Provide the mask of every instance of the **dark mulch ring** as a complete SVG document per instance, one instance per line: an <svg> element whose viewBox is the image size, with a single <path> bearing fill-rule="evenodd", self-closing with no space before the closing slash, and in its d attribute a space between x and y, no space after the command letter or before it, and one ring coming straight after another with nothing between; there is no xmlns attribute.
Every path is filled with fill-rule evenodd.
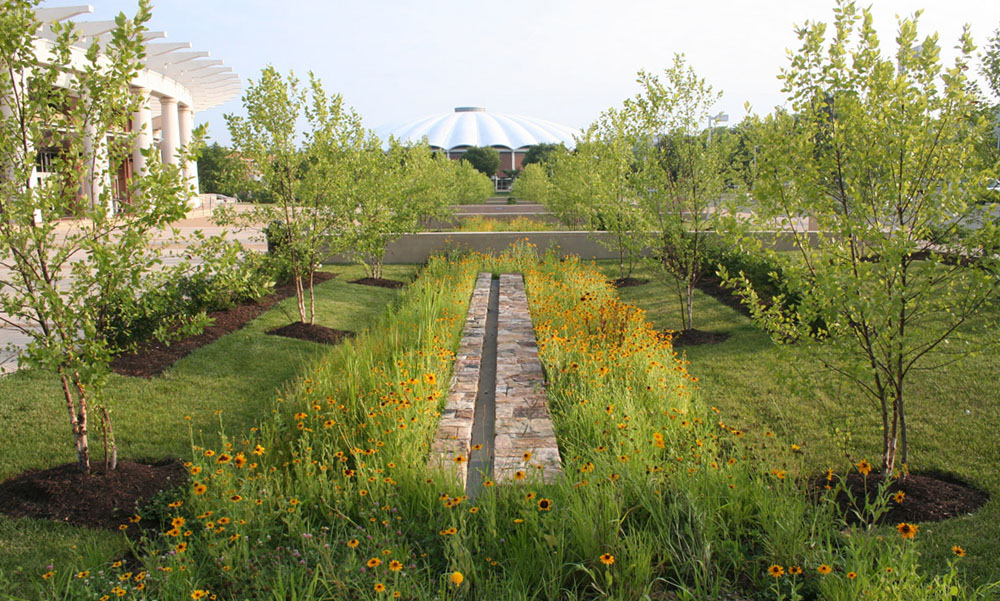
<svg viewBox="0 0 1000 601"><path fill-rule="evenodd" d="M267 334L281 336L314 342L333 345L337 344L346 338L353 336L354 332L333 329L321 325L299 322L295 322L284 326L273 329L266 332Z"/></svg>
<svg viewBox="0 0 1000 601"><path fill-rule="evenodd" d="M646 284L650 281L645 278L624 277L611 280L608 283L615 288L622 288L638 286Z"/></svg>
<svg viewBox="0 0 1000 601"><path fill-rule="evenodd" d="M117 529L123 524L129 524L129 518L161 492L180 486L187 481L187 471L179 460L168 459L152 464L120 462L117 469L105 472L102 462L92 461L92 472L89 476L79 471L77 464L67 464L43 470L33 470L0 483L0 512L13 517L27 517L50 520L94 528Z"/></svg>
<svg viewBox="0 0 1000 601"><path fill-rule="evenodd" d="M732 290L723 286L721 279L713 275L706 275L699 279L697 286L699 290L740 313L748 317L750 316L750 310Z"/></svg>
<svg viewBox="0 0 1000 601"><path fill-rule="evenodd" d="M672 346L679 347L694 346L720 343L729 339L731 335L727 332L711 332L694 329L673 332L672 339Z"/></svg>
<svg viewBox="0 0 1000 601"><path fill-rule="evenodd" d="M936 472L912 473L889 483L887 490L890 497L887 513L880 518L880 523L894 525L902 523L934 522L973 513L988 502L988 494L950 475ZM866 497L869 504L874 503L880 486L884 481L884 474L871 473L867 477L855 471L846 477L846 487L854 498L853 504L847 493L842 490L834 500L850 524L861 524ZM813 486L818 490L824 489L826 485L836 485L839 480L835 474L833 481L827 482L825 474L812 479ZM898 503L891 498L900 492L904 495Z"/></svg>
<svg viewBox="0 0 1000 601"><path fill-rule="evenodd" d="M406 285L405 282L390 279L366 277L351 281L349 283L364 285L386 288L393 289L397 289L402 288Z"/></svg>
<svg viewBox="0 0 1000 601"><path fill-rule="evenodd" d="M288 283L276 288L274 293L253 304L241 305L228 310L213 312L207 315L215 321L200 334L167 344L154 340L141 344L136 351L115 357L110 365L113 372L123 375L148 378L159 375L177 361L197 349L210 343L227 334L240 329L282 300L295 295L295 283ZM314 285L333 279L337 274L326 272L315 272L314 277Z"/></svg>

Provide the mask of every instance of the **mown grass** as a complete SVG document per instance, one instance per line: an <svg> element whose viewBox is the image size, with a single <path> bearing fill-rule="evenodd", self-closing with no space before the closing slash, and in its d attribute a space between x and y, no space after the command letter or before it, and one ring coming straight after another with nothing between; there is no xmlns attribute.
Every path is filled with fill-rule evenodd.
<svg viewBox="0 0 1000 601"><path fill-rule="evenodd" d="M278 390L328 350L324 345L270 335L266 331L298 319L293 297L285 300L243 328L189 354L158 378L144 379L113 375L107 388L121 460L139 459L190 458L193 444L204 444L205 437L216 441L220 432L244 433L257 424ZM22 372L0 379L0 430L4 437L0 459L0 481L31 469L42 469L76 460L58 382L46 373ZM19 588L2 593L25 596L35 588L27 581L38 576L46 565L78 562L80 557L108 558L123 552L127 547L123 535L28 519L12 519L0 514L0 589L6 577ZM339 276L316 287L317 323L333 328L359 332L371 324L400 293L394 290L348 283L365 275L362 266L336 266L326 268ZM416 266L386 266L384 277L408 282L415 276ZM92 462L102 461L99 437L91 436Z"/></svg>
<svg viewBox="0 0 1000 601"><path fill-rule="evenodd" d="M778 345L740 313L699 291L696 295L694 316L696 329L732 335L723 343L684 348L691 373L700 379L698 395L702 401L719 408L727 422L738 425L763 445L765 432L772 431L787 445L796 444L802 448L800 476L814 475L831 466L840 469L863 458L878 463L881 435L877 406L849 383L824 370L816 361L794 345ZM985 583L1000 580L1000 564L995 553L1000 546L1000 473L997 469L997 427L1000 422L1000 357L995 340L979 335L979 352L960 363L935 371L913 372L908 391L908 420L910 432L910 466L913 471L946 472L991 494L989 503L973 515L935 523L921 524L917 540L923 568L931 573L946 571L953 544L964 547L969 555L960 563L971 583ZM650 278L650 284L618 290L619 297L646 310L648 318L660 329L680 329L680 309L674 289L643 267L635 275ZM608 278L617 277L617 266L601 262L600 267ZM1000 313L994 306L980 318L994 324Z"/></svg>

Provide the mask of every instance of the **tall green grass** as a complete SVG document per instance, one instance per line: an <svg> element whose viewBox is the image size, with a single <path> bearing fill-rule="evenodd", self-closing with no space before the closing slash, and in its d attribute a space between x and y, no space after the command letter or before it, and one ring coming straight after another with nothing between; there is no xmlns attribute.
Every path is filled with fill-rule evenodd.
<svg viewBox="0 0 1000 601"><path fill-rule="evenodd" d="M800 457L784 444L760 448L700 395L700 379L639 311L620 302L601 274L577 262L538 257L523 244L501 256L459 255L434 259L373 330L323 356L275 398L256 431L233 433L192 449L192 487L148 510L162 524L159 532L141 539L135 565L59 565L44 585L51 598L96 598L122 586L136 598L185 599L216 594L221 599L485 599L794 598L939 599L984 597L963 584L953 570L935 580L920 573L914 541L844 524L829 501L815 501L791 475ZM476 274L481 270L524 272L564 468L563 478L546 485L525 456L525 479L510 484L487 486L473 504L446 474L427 470L426 463Z"/></svg>

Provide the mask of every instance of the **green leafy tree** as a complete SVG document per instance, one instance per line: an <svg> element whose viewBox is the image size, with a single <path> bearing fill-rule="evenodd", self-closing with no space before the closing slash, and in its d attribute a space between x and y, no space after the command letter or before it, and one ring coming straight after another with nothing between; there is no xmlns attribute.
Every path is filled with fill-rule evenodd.
<svg viewBox="0 0 1000 601"><path fill-rule="evenodd" d="M129 181L129 204L116 207L110 179L131 153L134 140L128 124L138 102L129 89L143 58L143 33L151 12L149 2L141 0L134 18L119 14L107 42L92 41L81 59L73 46L79 38L71 23L50 24L56 39L40 44L35 37L41 25L35 18L33 1L6 0L0 4L0 260L3 275L0 284L1 320L31 340L20 357L21 364L54 372L58 376L70 422L78 467L89 472L91 411L96 410L105 435L106 466L113 469L118 459L105 390L111 356L123 350L101 331L109 315L137 311L137 292L147 285L151 269L158 261L158 251L149 244L152 234L184 215L189 193L177 168L159 163L155 149L146 150L147 170ZM45 179L33 174L38 149L59 147ZM77 196L82 173L92 198ZM164 320L160 331L165 336L171 322ZM75 220L59 222L68 215Z"/></svg>
<svg viewBox="0 0 1000 601"><path fill-rule="evenodd" d="M500 168L501 162L501 158L498 150L491 147L470 147L461 155L461 160L466 161L479 171L488 177L494 176Z"/></svg>
<svg viewBox="0 0 1000 601"><path fill-rule="evenodd" d="M494 186L491 180L468 163L464 161L449 161L441 164L453 179L453 202L459 204L476 204L481 203L491 197L494 191Z"/></svg>
<svg viewBox="0 0 1000 601"><path fill-rule="evenodd" d="M274 205L260 205L251 211L238 213L226 208L216 213L220 222L249 226L268 222L271 250L294 282L300 322L314 324L313 278L323 259L346 244L344 234L349 215L350 179L356 171L364 134L358 116L345 106L340 95L327 96L320 81L311 75L308 90L302 89L293 74L284 77L269 65L263 69L259 80L249 82L243 100L247 117L227 114L226 118L236 151L260 171L262 184L275 199ZM297 141L296 122L304 116L310 126L302 146Z"/></svg>
<svg viewBox="0 0 1000 601"><path fill-rule="evenodd" d="M909 374L958 359L971 350L963 339L964 328L974 328L976 312L997 295L997 226L989 222L944 247L937 233L971 218L970 198L997 172L975 150L976 141L987 134L990 123L975 111L977 101L966 75L973 47L968 31L961 36L954 65L941 65L937 35L918 40L916 17L900 20L895 52L888 56L881 50L869 10L858 10L853 3L837 2L832 37L823 23L808 23L796 31L802 44L781 76L794 116L774 115L763 122L756 194L759 223L814 215L821 234L810 241L799 220L791 220L799 256L774 253L773 259L781 263L788 288L800 296L793 307L779 296L769 309L758 305L754 289L745 278L727 276L741 287L756 320L782 340L796 340L829 368L851 380L875 401L882 430L882 468L890 474L909 459L906 403Z"/></svg>
<svg viewBox="0 0 1000 601"><path fill-rule="evenodd" d="M526 166L523 172L515 181L510 195L517 198L540 203L547 203L552 193L552 185L545 167L538 163L533 163Z"/></svg>
<svg viewBox="0 0 1000 601"><path fill-rule="evenodd" d="M549 163L554 155L559 154L564 154L568 152L564 144L560 143L541 143L530 146L526 152L522 160L522 169L525 169L528 165L535 164L545 164Z"/></svg>
<svg viewBox="0 0 1000 601"><path fill-rule="evenodd" d="M635 151L637 141L634 129L634 123L624 111L612 108L604 112L597 121L589 127L573 153L555 155L551 164L552 172L550 179L553 192L546 197L547 207L564 222L584 221L592 232L607 232L608 236L597 238L601 244L618 255L619 279L629 278L637 262L642 245L640 232L642 228L641 211L634 186L636 159Z"/></svg>
<svg viewBox="0 0 1000 601"><path fill-rule="evenodd" d="M354 226L347 238L350 250L367 268L369 277L381 279L383 262L387 245L404 234L419 231L424 220L429 217L444 217L448 207L455 197L450 161L439 154L434 154L425 143L408 147L395 139L390 139L388 150L383 150L377 136L370 134L366 141L364 152L359 155L359 165L353 176L351 196L354 207Z"/></svg>
<svg viewBox="0 0 1000 601"><path fill-rule="evenodd" d="M266 191L261 188L254 179L250 164L239 157L230 149L217 143L213 143L204 147L199 154L197 163L200 189L203 193L218 194L234 197L244 200L253 200L259 202L265 202L272 200L265 196Z"/></svg>
<svg viewBox="0 0 1000 601"><path fill-rule="evenodd" d="M624 111L635 122L636 158L632 187L645 221L645 238L652 253L651 261L659 274L676 287L680 303L683 330L694 329L694 292L706 269L710 241L717 229L717 218L727 183L727 171L734 137L730 135L711 135L700 126L707 121L711 107L722 97L686 64L682 56L676 55L672 66L665 70L663 78L641 71L638 78L642 92L625 103Z"/></svg>

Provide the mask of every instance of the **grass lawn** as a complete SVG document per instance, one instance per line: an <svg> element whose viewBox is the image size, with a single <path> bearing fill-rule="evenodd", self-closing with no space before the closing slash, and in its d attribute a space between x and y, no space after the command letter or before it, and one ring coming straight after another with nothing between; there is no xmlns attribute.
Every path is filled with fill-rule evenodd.
<svg viewBox="0 0 1000 601"><path fill-rule="evenodd" d="M278 388L302 372L303 368L326 351L324 345L268 335L264 332L297 319L294 297L284 301L242 329L186 356L160 377L149 380L113 375L108 388L120 459L190 458L192 439L218 441L218 432L244 433L257 422ZM24 372L0 379L0 432L4 432L0 464L0 481L30 469L41 469L75 460L70 430L57 380L48 374ZM78 556L107 558L126 551L123 535L36 520L9 518L0 514L0 589L6 578L15 583L24 582L25 589L0 592L27 596L34 587L25 581L28 574L37 575L47 564L60 564ZM396 290L351 284L347 281L365 276L362 266L336 266L325 268L340 275L316 288L317 324L358 332L372 323L399 294ZM383 277L405 281L413 279L417 266L386 266ZM91 436L92 462L102 462L99 436Z"/></svg>
<svg viewBox="0 0 1000 601"><path fill-rule="evenodd" d="M746 317L698 291L695 302L694 317L696 329L732 334L728 341L717 344L685 348L691 374L698 377L702 402L720 408L724 421L742 428L765 444L764 432L773 431L781 442L802 446L802 464L796 467L802 475L811 475L831 467L844 471L848 464L864 458L877 464L880 451L880 425L877 406L846 381L839 379L795 346L777 346ZM960 564L973 584L1000 580L1000 561L995 554L1000 545L1000 471L996 467L998 458L997 427L1000 422L1000 355L993 340L983 339L983 351L963 362L937 371L913 372L909 385L908 410L911 470L947 472L988 492L992 500L974 515L920 525L918 539L922 565L929 571L945 571L952 545L962 545L969 554ZM661 329L678 329L681 323L679 304L675 290L654 277L652 273L640 268L635 276L651 278L650 284L618 290L619 297L646 310L648 319ZM609 278L617 277L617 265L601 262L600 267ZM996 324L1000 311L994 306L982 318Z"/></svg>

